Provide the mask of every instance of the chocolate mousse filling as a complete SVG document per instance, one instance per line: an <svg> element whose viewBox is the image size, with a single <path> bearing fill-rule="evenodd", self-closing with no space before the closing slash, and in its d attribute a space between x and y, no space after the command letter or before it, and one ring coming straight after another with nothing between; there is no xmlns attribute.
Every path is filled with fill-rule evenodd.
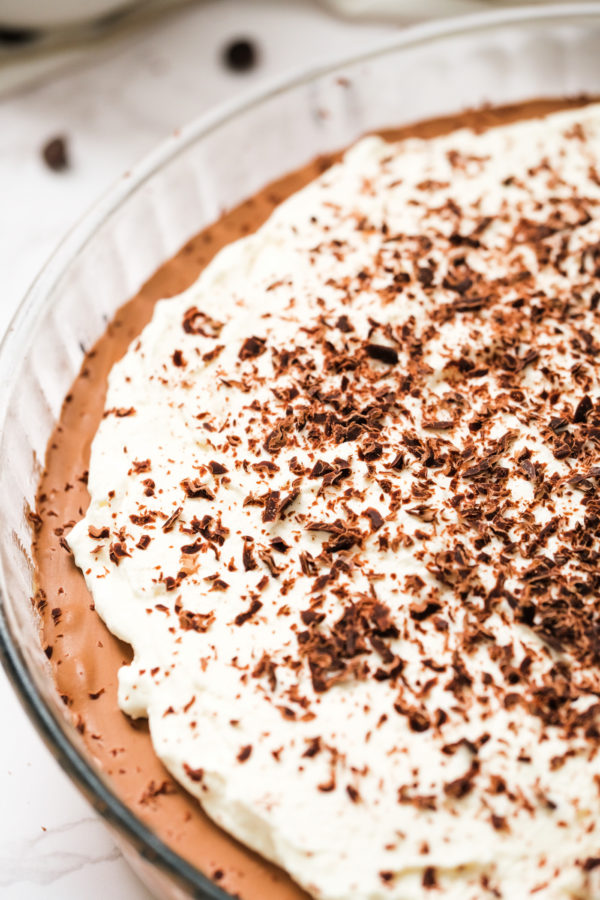
<svg viewBox="0 0 600 900"><path fill-rule="evenodd" d="M232 839L204 814L198 802L173 780L156 757L145 721L132 721L120 711L117 700L117 676L120 666L131 660L130 649L111 634L96 613L81 571L75 566L65 537L88 506L87 477L91 443L103 416L108 374L151 318L156 301L177 295L190 286L217 252L227 244L258 229L279 203L314 179L335 160L323 157L270 185L191 239L174 258L163 264L134 298L124 305L86 358L67 398L48 447L45 470L39 486L36 511L32 516L37 584L35 602L41 617L41 638L64 704L92 757L122 801L167 844L230 893L246 900L258 900L270 896L290 900L308 896L282 871ZM501 108L471 111L385 132L385 137L395 141L411 136L427 138L445 134L464 126L480 130L587 104L585 97L572 100L539 100ZM368 355L381 362L393 364L391 347L372 343ZM414 610L414 618L427 618L437 610L425 607ZM376 510L369 510L372 529L382 527ZM247 355L260 354L261 348L249 344L243 349ZM450 789L458 792L468 790L468 784L454 784Z"/></svg>

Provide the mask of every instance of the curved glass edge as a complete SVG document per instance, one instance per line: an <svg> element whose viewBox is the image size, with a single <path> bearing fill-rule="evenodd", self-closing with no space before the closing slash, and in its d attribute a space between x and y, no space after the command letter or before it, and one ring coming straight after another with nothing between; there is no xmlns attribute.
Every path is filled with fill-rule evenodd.
<svg viewBox="0 0 600 900"><path fill-rule="evenodd" d="M498 27L531 23L576 22L600 17L600 2L565 3L489 11L412 26L388 39L379 42L362 54L354 54L326 64L283 76L244 94L195 120L167 139L123 177L69 232L37 277L11 320L0 346L0 428L5 421L7 405L14 383L15 366L32 324L51 299L52 290L108 217L139 189L165 164L172 161L197 141L232 118L283 92L336 72L343 67L421 44ZM164 871L181 888L201 900L231 900L230 896L168 846L135 816L104 782L85 757L69 740L64 724L46 704L29 677L25 659L12 638L4 604L6 589L4 572L0 570L0 661L31 720L55 758L101 816L137 851L141 858Z"/></svg>
<svg viewBox="0 0 600 900"><path fill-rule="evenodd" d="M159 866L179 887L201 900L231 900L231 896L225 892L177 853L171 849L133 814L128 808L105 784L87 761L69 740L52 712L41 699L32 683L28 678L26 664L16 645L12 642L3 610L3 586L0 586L0 661L21 702L44 742L61 767L74 782L100 816L120 833L142 859L153 865Z"/></svg>

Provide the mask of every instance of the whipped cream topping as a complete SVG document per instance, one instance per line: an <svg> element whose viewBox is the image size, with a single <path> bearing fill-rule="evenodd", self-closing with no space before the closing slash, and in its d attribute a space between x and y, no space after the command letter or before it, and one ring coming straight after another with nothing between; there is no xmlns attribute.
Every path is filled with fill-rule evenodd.
<svg viewBox="0 0 600 900"><path fill-rule="evenodd" d="M283 203L256 234L224 248L185 294L158 303L152 320L111 373L105 415L93 444L89 475L90 507L67 538L101 616L113 633L134 647L134 661L120 671L120 707L132 717L147 716L157 756L225 830L284 868L314 896L328 900L413 900L430 892L438 898L589 898L600 894L600 777L599 442L600 106L594 106L476 133L466 129L432 140L362 140L321 177Z"/></svg>

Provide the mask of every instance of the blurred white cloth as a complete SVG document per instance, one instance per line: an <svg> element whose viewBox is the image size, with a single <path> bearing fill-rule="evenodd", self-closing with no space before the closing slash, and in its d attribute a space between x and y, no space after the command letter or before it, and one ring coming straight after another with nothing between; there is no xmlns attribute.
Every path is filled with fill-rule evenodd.
<svg viewBox="0 0 600 900"><path fill-rule="evenodd" d="M78 22L86 22L98 17L111 15L129 6L133 6L141 0L0 0L0 25L18 28L48 28L61 27Z"/></svg>
<svg viewBox="0 0 600 900"><path fill-rule="evenodd" d="M510 7L522 5L541 5L552 0L323 0L321 1L333 11L344 16L353 16L365 19L369 17L407 22L429 18L440 18L498 7Z"/></svg>
<svg viewBox="0 0 600 900"><path fill-rule="evenodd" d="M90 43L109 40L115 32L133 29L174 7L202 0L0 0L0 28L33 29L39 31L39 37L31 43L0 42L0 97L57 73L84 58ZM552 0L319 0L321 5L343 18L406 25L422 20L446 17L498 7L511 7L530 4L541 5ZM252 0L245 0L251 6Z"/></svg>
<svg viewBox="0 0 600 900"><path fill-rule="evenodd" d="M90 47L111 41L114 36L133 31L167 13L175 7L183 6L195 0L0 0L0 97L50 77L85 59ZM36 32L31 40L2 40L2 29L19 31L23 29Z"/></svg>
<svg viewBox="0 0 600 900"><path fill-rule="evenodd" d="M157 4L157 0L42 0L0 0L0 26L27 27L47 29L86 23L136 7L141 8ZM447 16L480 10L487 7L525 5L524 0L320 0L330 9L345 16L374 17L390 19L411 20ZM168 6L172 0L158 0L158 5ZM540 4L550 0L526 0L526 2Z"/></svg>

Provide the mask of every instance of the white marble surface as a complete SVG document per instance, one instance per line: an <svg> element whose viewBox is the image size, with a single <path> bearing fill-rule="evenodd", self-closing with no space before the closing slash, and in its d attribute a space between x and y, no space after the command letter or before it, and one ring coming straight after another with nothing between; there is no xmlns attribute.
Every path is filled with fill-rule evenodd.
<svg viewBox="0 0 600 900"><path fill-rule="evenodd" d="M339 22L310 2L267 0L217 0L172 13L168 18L86 52L85 57L42 83L0 98L0 331L2 335L24 291L63 235L124 170L178 126L232 94L277 73L359 50L390 28ZM0 705L4 724L0 739L0 893L1 900L70 900L74 898L124 900L141 900L150 896L127 868L107 831L52 758L26 718L5 677L0 670ZM252 73L237 75L225 71L218 60L224 42L241 34L256 38L262 49L260 65ZM41 162L39 150L45 141L59 132L69 136L73 166L67 173L53 174Z"/></svg>

